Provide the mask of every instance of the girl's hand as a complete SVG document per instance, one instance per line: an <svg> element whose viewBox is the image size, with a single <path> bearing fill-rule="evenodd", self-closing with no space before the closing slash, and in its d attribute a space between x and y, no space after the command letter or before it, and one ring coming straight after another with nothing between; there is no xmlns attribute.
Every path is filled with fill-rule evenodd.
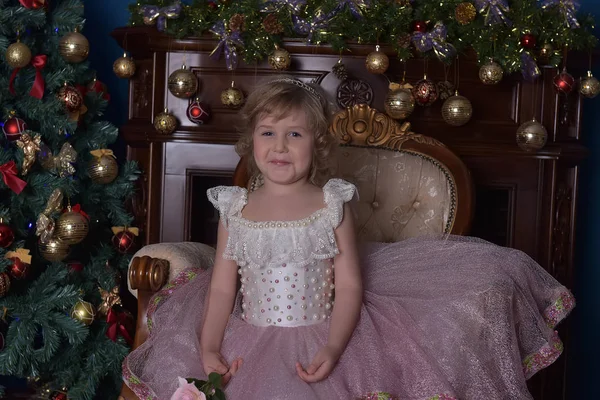
<svg viewBox="0 0 600 400"><path fill-rule="evenodd" d="M203 362L204 372L208 375L213 372L223 375L223 385L226 385L229 381L237 372L241 366L243 361L241 357L234 360L230 366L219 352L207 352L203 354Z"/></svg>
<svg viewBox="0 0 600 400"><path fill-rule="evenodd" d="M299 362L296 363L296 369L299 376L304 382L311 383L318 382L328 377L333 370L342 353L343 352L326 345L319 350L308 367L305 370Z"/></svg>

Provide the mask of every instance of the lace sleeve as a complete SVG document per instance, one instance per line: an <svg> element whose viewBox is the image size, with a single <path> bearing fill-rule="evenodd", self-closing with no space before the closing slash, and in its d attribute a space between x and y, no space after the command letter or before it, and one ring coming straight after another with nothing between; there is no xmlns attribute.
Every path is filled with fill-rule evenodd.
<svg viewBox="0 0 600 400"><path fill-rule="evenodd" d="M226 228L228 227L229 217L233 215L242 209L246 203L246 199L247 193L245 189L235 186L218 186L207 190L207 196L209 200L219 212L222 223Z"/></svg>
<svg viewBox="0 0 600 400"><path fill-rule="evenodd" d="M330 221L334 229L338 227L343 218L344 204L352 200L355 195L358 196L356 186L342 179L332 179L327 182L323 188L325 203L326 203Z"/></svg>

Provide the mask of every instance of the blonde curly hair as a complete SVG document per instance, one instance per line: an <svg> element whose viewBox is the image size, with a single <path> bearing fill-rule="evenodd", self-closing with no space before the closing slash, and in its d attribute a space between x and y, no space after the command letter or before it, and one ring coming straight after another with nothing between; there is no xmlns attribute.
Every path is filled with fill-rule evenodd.
<svg viewBox="0 0 600 400"><path fill-rule="evenodd" d="M314 134L314 146L310 172L308 179L312 183L321 187L331 175L334 166L333 157L336 140L328 131L335 110L332 104L328 101L326 92L318 85L312 84L294 84L293 77L284 76L273 78L257 87L249 96L240 112L241 122L241 137L234 148L240 157L247 160L248 173L251 183L255 182L261 175L253 155L253 137L254 129L258 120L267 115L277 119L285 118L289 113L298 110L304 111L310 129ZM311 89L302 86L308 85Z"/></svg>

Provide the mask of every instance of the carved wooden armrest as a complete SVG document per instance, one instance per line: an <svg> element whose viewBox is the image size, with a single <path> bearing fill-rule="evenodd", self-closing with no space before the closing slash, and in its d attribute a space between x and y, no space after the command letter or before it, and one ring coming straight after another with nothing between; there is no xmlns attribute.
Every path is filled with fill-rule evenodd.
<svg viewBox="0 0 600 400"><path fill-rule="evenodd" d="M132 351L146 341L148 335L147 318L147 311L149 303L151 297L163 287L167 282L169 275L170 266L168 261L163 259L146 256L134 257L130 265L128 277L131 287L138 290L138 309L136 327L136 331ZM118 400L138 400L138 397L124 383Z"/></svg>

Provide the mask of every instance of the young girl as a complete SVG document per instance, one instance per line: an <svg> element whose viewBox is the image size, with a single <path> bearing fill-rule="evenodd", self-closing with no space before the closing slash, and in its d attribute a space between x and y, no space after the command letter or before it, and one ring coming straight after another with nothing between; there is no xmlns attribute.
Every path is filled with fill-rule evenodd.
<svg viewBox="0 0 600 400"><path fill-rule="evenodd" d="M454 237L413 239L393 244L371 244L363 247L359 258L349 202L357 194L354 185L339 179L326 180L333 143L327 131L332 113L321 88L286 77L275 79L258 88L248 99L242 113L246 128L237 149L246 158L255 188L251 193L240 187L219 187L208 190L208 197L221 214L213 271L188 270L177 279L167 298L155 298L150 339L127 357L124 368L126 382L142 399L169 399L177 387L178 376L204 379L213 371L225 375L227 399L357 399L381 390L403 399L531 399L525 380L560 356L562 346L553 328L574 306L571 294L525 254L478 240Z"/></svg>

